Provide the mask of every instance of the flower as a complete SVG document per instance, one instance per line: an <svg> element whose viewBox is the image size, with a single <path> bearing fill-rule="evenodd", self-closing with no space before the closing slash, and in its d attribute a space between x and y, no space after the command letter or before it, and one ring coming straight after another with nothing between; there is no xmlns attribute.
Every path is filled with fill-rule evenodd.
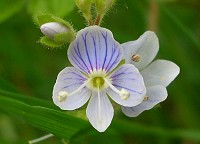
<svg viewBox="0 0 200 144"><path fill-rule="evenodd" d="M53 100L55 104L64 110L72 110L80 108L82 106L89 100L86 111L86 114L90 122L94 128L101 132L105 131L110 124L113 117L114 113L113 107L108 97L108 96L117 103L123 106L130 107L140 104L143 100L146 92L146 88L142 77L138 70L134 65L128 64L118 65L122 59L123 55L123 49L119 43L114 40L112 33L108 29L102 28L98 26L91 26L83 29L78 32L76 38L70 45L68 51L68 58L71 63L74 67L67 67L61 71L58 75L53 91Z"/></svg>
<svg viewBox="0 0 200 144"><path fill-rule="evenodd" d="M131 41L121 44L124 49L124 58L126 63L132 64L136 66L140 71L143 77L147 91L145 98L142 103L136 106L130 107L126 107L122 106L122 110L124 114L130 117L135 117L142 113L143 111L148 110L152 108L157 104L163 101L167 98L167 92L166 88L176 77L179 73L180 72L180 68L174 63L170 61L164 60L156 60L152 62L158 52L159 48L158 38L157 37L154 32L148 31L147 31L140 37L135 41Z"/></svg>

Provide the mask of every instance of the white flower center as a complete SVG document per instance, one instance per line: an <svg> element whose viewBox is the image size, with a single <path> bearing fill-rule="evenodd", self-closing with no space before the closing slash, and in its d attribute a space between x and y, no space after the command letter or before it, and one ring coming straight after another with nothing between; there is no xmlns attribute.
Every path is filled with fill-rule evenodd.
<svg viewBox="0 0 200 144"><path fill-rule="evenodd" d="M89 83L88 81L87 87L92 90L94 91L103 90L101 89L106 89L108 87L107 82L106 84L104 78L106 78L106 74L107 75L105 71L106 70L101 70L101 69L99 70L95 70L91 71L89 76L91 80L90 81Z"/></svg>

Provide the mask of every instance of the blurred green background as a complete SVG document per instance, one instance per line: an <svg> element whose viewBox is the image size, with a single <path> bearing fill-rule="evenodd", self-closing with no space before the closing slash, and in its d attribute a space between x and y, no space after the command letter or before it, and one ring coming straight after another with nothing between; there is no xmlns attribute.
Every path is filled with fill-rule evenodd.
<svg viewBox="0 0 200 144"><path fill-rule="evenodd" d="M200 11L200 0L118 0L116 4L105 18L102 25L112 31L116 40L121 43L136 39L146 31L151 30L155 31L159 39L160 45L160 50L157 59L166 59L174 62L181 67L181 73L167 89L169 94L167 100L162 103L156 108L146 111L136 118L127 118L120 112L116 114L113 121L117 119L122 119L127 122L142 125L143 131L135 129L133 133L120 133L119 131L111 129L104 133L98 133L93 131L85 134L84 132L70 142L72 143L97 144L111 143L116 144L144 144L148 143L157 144L200 144L200 95L198 91L200 86ZM75 29L79 30L85 27L86 23L79 13L72 0L0 0L0 89L12 91L8 85L13 84L15 91L31 97L35 97L46 100L52 103L51 98L52 89L57 75L60 70L69 65L66 53L66 48L53 50L45 48L37 42L42 35L38 27L33 23L32 16L39 10L48 11L73 23ZM26 144L27 141L41 136L47 133L28 124L23 120L18 119L0 109L0 144ZM43 144L61 144L61 138L55 137L40 143ZM144 131L153 131L153 127L157 127L168 131L162 135L162 131L154 129L155 133L147 133ZM179 131L183 131L183 136L175 137ZM169 131L178 129L178 132ZM191 137L199 137L194 139Z"/></svg>

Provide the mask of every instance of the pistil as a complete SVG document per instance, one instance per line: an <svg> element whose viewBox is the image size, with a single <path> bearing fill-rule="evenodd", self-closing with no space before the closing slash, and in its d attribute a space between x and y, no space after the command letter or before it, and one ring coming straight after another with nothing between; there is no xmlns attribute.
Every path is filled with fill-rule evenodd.
<svg viewBox="0 0 200 144"><path fill-rule="evenodd" d="M100 96L99 87L98 88L98 109L99 119L99 123L103 122L102 121L101 114L101 100Z"/></svg>

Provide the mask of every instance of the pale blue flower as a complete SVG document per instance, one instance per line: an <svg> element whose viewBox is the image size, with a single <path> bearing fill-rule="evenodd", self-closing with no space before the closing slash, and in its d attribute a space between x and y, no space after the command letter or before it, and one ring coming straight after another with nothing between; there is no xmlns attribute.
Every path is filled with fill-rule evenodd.
<svg viewBox="0 0 200 144"><path fill-rule="evenodd" d="M61 71L58 75L54 88L53 93L53 100L55 104L64 110L72 110L80 108L82 106L89 100L89 102L86 110L86 114L90 122L94 128L101 132L105 131L110 124L112 120L114 113L113 107L109 99L109 97L117 103L123 106L130 107L136 106L142 102L145 96L146 92L146 88L144 84L143 79L137 68L131 64L124 64L117 67L123 57L123 49L119 43L114 40L112 33L108 30L104 28L97 26L91 26L80 30L77 34L76 38L70 45L68 51L68 58L71 63L75 67L67 67Z"/></svg>
<svg viewBox="0 0 200 144"><path fill-rule="evenodd" d="M126 63L135 65L138 68L142 75L147 89L146 97L142 103L136 106L130 107L123 107L122 105L122 110L124 114L130 117L135 117L142 113L143 111L148 110L152 108L157 104L163 101L167 98L167 92L166 88L176 77L179 73L180 72L180 68L174 63L170 61L164 60L157 60L153 61L153 60L157 54L159 49L159 44L158 39L154 32L148 31L135 41L134 41L127 42L121 45L124 49L124 58Z"/></svg>

